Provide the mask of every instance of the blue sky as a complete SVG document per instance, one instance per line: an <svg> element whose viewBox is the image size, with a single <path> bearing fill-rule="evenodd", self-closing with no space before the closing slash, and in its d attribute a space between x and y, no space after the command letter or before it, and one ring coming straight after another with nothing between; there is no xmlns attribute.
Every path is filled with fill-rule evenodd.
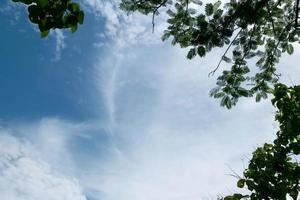
<svg viewBox="0 0 300 200"><path fill-rule="evenodd" d="M24 8L11 3L7 0L0 4L1 44L0 57L0 194L7 200L36 200L40 199L53 200L148 200L209 199L221 194L227 194L235 191L235 179L230 176L231 170L241 173L254 148L266 141L273 140L277 125L273 120L274 110L268 100L258 104L250 99L243 100L232 110L222 109L217 101L208 97L209 90L214 86L216 77L208 78L208 74L224 50L215 50L204 59L195 59L189 62L185 57L186 51L159 40L165 25L163 21L164 16L157 18L155 33L151 31L151 17L135 14L129 16L118 9L116 1L82 0L81 4L86 13L85 22L74 35L67 31L54 30L47 39L41 39L36 28L28 22ZM300 79L299 69L293 67L300 51L295 51L294 56L284 57L279 67L283 81L289 84L298 84Z"/></svg>
<svg viewBox="0 0 300 200"><path fill-rule="evenodd" d="M72 34L66 31L61 42L62 44L58 44L58 35L42 40L38 37L38 34L26 18L26 13L24 9L17 7L19 20L14 20L14 13L1 13L1 22L3 29L0 34L2 39L1 58L2 73L1 82L1 86L2 94L8 98L1 98L2 118L30 118L35 119L44 116L54 116L80 120L91 117L95 117L96 113L92 112L88 105L93 103L87 96L91 95L92 88L85 88L82 83L89 84L90 79L88 74L91 70L92 60L90 59L95 53L95 47L92 46L95 39L94 31L99 31L91 24L96 24L101 27L101 18L97 22L94 17L87 16L85 23L80 30L76 34ZM69 47L67 51L63 51L65 46Z"/></svg>

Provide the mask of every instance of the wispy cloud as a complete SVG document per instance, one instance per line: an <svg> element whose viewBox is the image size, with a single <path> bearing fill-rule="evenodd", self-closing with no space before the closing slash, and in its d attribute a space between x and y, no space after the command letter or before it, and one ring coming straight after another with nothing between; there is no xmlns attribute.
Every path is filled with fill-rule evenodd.
<svg viewBox="0 0 300 200"><path fill-rule="evenodd" d="M105 28L104 32L106 37L110 39L109 46L113 45L118 48L125 48L131 45L138 44L151 44L158 43L165 24L160 20L158 20L164 16L158 16L157 22L154 35L151 30L152 26L151 17L142 15L141 14L131 13L129 14L124 11L120 10L119 5L120 1L118 0L100 1L102 0L83 0L84 4L94 15L105 19Z"/></svg>
<svg viewBox="0 0 300 200"><path fill-rule="evenodd" d="M7 200L35 200L39 199L52 200L86 200L86 197L82 194L82 190L75 178L67 177L58 173L51 168L51 166L41 159L40 159L38 151L31 146L30 143L19 139L5 132L5 130L1 130L0 141L0 185L1 198Z"/></svg>
<svg viewBox="0 0 300 200"><path fill-rule="evenodd" d="M220 108L217 102L208 97L208 91L213 86L214 80L206 77L215 61L211 59L189 61L185 59L185 51L174 49L168 46L146 46L138 48L127 48L116 57L112 54L107 61L99 64L100 71L105 67L111 70L109 74L98 73L108 78L102 83L104 93L107 97L107 105L114 109L108 109L113 117L114 125L112 129L115 150L108 160L100 161L98 178L93 184L102 195L100 199L143 199L147 200L158 199L206 199L220 194L227 194L235 189L235 179L224 174L231 173L229 166L240 174L253 148L274 136L273 109L267 101L257 104L250 100L241 101L237 108L230 111Z"/></svg>
<svg viewBox="0 0 300 200"><path fill-rule="evenodd" d="M6 15L4 16L8 16L8 19L11 25L15 25L19 19L21 15L21 12L23 8L23 6L19 5L16 3L9 0L3 0L3 1L0 6L0 13Z"/></svg>
<svg viewBox="0 0 300 200"><path fill-rule="evenodd" d="M61 55L64 48L65 49L66 46L65 41L65 37L63 31L59 29L55 29L52 34L55 39L56 44L55 45L55 54L53 60L54 61L58 61L61 59Z"/></svg>

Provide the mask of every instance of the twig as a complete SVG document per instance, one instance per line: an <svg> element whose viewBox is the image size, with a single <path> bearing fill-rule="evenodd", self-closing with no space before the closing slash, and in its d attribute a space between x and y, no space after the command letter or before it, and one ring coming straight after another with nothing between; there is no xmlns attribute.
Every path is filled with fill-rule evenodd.
<svg viewBox="0 0 300 200"><path fill-rule="evenodd" d="M268 3L267 2L267 6L266 6L268 11L269 17L270 18L273 30L273 33L275 37L277 36L275 28L274 20L273 20L271 11Z"/></svg>
<svg viewBox="0 0 300 200"><path fill-rule="evenodd" d="M234 42L238 37L242 30L241 28L238 33L237 33L235 37L228 46L226 50L223 55L219 61L219 62L216 68L207 75L209 76L213 76L216 71L217 71L220 66L221 62L222 63L224 56L226 56L226 55Z"/></svg>
<svg viewBox="0 0 300 200"><path fill-rule="evenodd" d="M154 33L155 22L154 19L157 12L159 8L163 6L167 1L168 0L165 0L161 2L158 6L154 8L152 15L152 33Z"/></svg>
<svg viewBox="0 0 300 200"><path fill-rule="evenodd" d="M295 23L295 29L299 28L298 27L298 23L299 9L299 4L300 0L296 0L296 5L295 10L296 8L295 12L296 10Z"/></svg>

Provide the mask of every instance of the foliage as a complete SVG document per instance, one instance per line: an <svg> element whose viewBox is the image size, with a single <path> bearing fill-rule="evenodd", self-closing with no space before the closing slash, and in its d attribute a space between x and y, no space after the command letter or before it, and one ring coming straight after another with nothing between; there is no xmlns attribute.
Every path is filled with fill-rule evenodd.
<svg viewBox="0 0 300 200"><path fill-rule="evenodd" d="M217 87L211 90L211 96L217 98L221 98L221 105L230 108L235 105L240 97L250 97L255 95L257 101L267 98L267 94L272 92L273 85L277 83L279 76L276 72L276 66L282 53L293 54L293 43L299 41L298 18L298 9L294 8L298 6L299 1L291 0L232 0L224 5L219 1L212 3L204 4L199 0L122 0L121 8L127 11L138 11L144 14L148 14L152 13L153 19L155 15L159 14L159 9L164 7L168 16L167 21L169 25L161 39L165 40L172 37L172 44L178 44L183 48L190 48L187 56L190 60L196 56L203 57L214 48L227 45L227 49L216 68L210 73L213 75L223 61L231 63L231 69L223 71L222 75L217 78ZM256 58L256 67L250 64Z"/></svg>
<svg viewBox="0 0 300 200"><path fill-rule="evenodd" d="M296 200L299 195L300 187L300 165L296 158L299 158L300 150L300 86L297 86L289 88L281 83L275 86L273 103L278 109L275 119L280 123L280 129L277 133L277 137L271 145L267 143L255 150L247 168L244 172L244 177L237 181L237 186L241 188L247 187L250 192L248 195L236 194L224 198L224 200L257 199L278 199L283 200L289 195L292 199Z"/></svg>
<svg viewBox="0 0 300 200"><path fill-rule="evenodd" d="M76 32L78 24L83 24L84 18L84 12L80 8L79 4L75 3L70 0L13 0L11 1L23 3L28 6L28 15L29 19L32 23L37 24L41 33L41 37L46 37L49 33L50 29L54 29L59 28L57 29L70 28L71 32Z"/></svg>

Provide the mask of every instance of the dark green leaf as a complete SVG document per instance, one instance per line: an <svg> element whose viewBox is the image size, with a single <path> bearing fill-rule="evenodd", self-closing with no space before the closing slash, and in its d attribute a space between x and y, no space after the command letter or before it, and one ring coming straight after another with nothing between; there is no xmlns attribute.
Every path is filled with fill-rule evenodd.
<svg viewBox="0 0 300 200"><path fill-rule="evenodd" d="M43 31L39 34L41 34L41 38L45 38L47 35L48 37L48 35L50 31L48 30L44 31Z"/></svg>

